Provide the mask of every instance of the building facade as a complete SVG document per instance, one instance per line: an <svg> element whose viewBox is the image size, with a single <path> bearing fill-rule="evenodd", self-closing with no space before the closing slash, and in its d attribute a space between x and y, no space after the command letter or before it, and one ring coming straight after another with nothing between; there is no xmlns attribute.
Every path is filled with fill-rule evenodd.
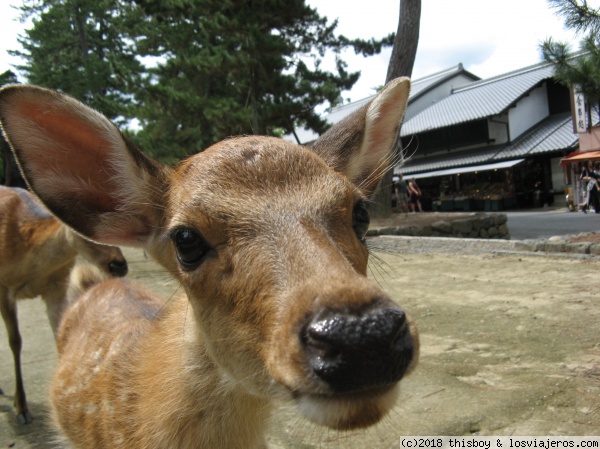
<svg viewBox="0 0 600 449"><path fill-rule="evenodd" d="M424 194L423 203L425 210L455 211L512 209L566 204L565 196L574 185L572 166L561 166L562 159L578 151L579 139L573 128L570 90L553 80L554 67L549 64L541 63L486 79L480 79L463 68L462 64L414 81L404 122L401 129L401 137L404 150L403 162L395 169L395 173L402 173L405 180L416 179ZM326 118L331 123L335 123L370 100L370 98L335 108ZM301 144L314 140L316 136L306 135ZM596 113L592 119L597 124L598 118Z"/></svg>

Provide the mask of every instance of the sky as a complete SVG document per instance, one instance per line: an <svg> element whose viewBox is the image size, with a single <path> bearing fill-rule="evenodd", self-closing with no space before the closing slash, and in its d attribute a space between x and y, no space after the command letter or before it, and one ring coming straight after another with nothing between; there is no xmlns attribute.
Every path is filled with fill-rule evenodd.
<svg viewBox="0 0 600 449"><path fill-rule="evenodd" d="M420 35L418 49L412 77L416 79L462 63L465 69L482 78L487 78L541 62L539 44L548 37L572 43L574 50L578 49L578 37L571 31L565 29L562 19L548 5L547 0L422 0ZM309 4L330 20L338 19L337 32L349 38L381 38L397 30L399 14L399 0L306 0ZM343 99L355 101L371 95L376 87L381 86L385 80L391 49L386 49L381 54L367 58L355 55L350 50L342 55L351 71L361 71L361 78L350 92L344 92ZM15 20L19 13L10 7L22 3L18 0L0 0L0 28L2 35L0 42L0 74L20 62L6 53L10 49L20 49L16 37L27 27ZM590 4L595 7L600 6L600 0L590 0Z"/></svg>

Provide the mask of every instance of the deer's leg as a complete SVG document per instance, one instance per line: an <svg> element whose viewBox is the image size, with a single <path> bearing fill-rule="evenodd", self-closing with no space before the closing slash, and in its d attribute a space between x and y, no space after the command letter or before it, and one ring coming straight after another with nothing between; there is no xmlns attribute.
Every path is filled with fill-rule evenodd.
<svg viewBox="0 0 600 449"><path fill-rule="evenodd" d="M44 294L42 294L42 298L46 305L46 310L49 322L56 341L58 329L62 315L67 304L66 291L67 287L65 282L57 282L49 285ZM65 278L69 275L66 273Z"/></svg>
<svg viewBox="0 0 600 449"><path fill-rule="evenodd" d="M12 299L9 293L5 288L0 291L0 311L6 327L9 340L9 344L13 355L16 386L14 400L14 404L16 411L19 424L28 424L32 422L32 416L28 409L22 376L21 363L20 357L21 353L22 341L18 325L16 299Z"/></svg>

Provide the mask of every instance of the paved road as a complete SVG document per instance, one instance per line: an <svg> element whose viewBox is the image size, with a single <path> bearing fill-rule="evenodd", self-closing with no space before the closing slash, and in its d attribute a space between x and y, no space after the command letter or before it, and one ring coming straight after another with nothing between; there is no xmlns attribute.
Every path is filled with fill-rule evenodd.
<svg viewBox="0 0 600 449"><path fill-rule="evenodd" d="M600 233L600 214L585 214L581 212L569 212L565 209L553 210L541 210L529 211L507 212L509 232L510 230L511 240L547 238L558 235L572 235L584 232L596 232Z"/></svg>

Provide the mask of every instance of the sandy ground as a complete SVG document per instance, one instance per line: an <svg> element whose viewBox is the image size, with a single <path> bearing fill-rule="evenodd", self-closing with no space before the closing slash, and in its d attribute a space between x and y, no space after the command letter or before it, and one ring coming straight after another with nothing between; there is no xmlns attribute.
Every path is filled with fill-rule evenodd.
<svg viewBox="0 0 600 449"><path fill-rule="evenodd" d="M370 268L371 276L414 317L421 333L421 359L417 370L404 381L400 403L383 422L369 430L340 433L313 425L298 415L292 406L283 404L274 417L269 442L270 448L398 448L401 435L600 435L600 307L600 259L555 257L520 254L444 254L434 252L423 254L397 254L375 253ZM0 325L0 385L8 393L0 398L0 448L52 448L52 434L46 424L48 382L56 360L53 340L41 300L30 300L19 303L22 333L24 337L23 366L29 402L35 420L30 426L17 426L12 406L12 362L4 329ZM145 260L141 252L127 250L132 277L169 296L178 288L157 266Z"/></svg>

